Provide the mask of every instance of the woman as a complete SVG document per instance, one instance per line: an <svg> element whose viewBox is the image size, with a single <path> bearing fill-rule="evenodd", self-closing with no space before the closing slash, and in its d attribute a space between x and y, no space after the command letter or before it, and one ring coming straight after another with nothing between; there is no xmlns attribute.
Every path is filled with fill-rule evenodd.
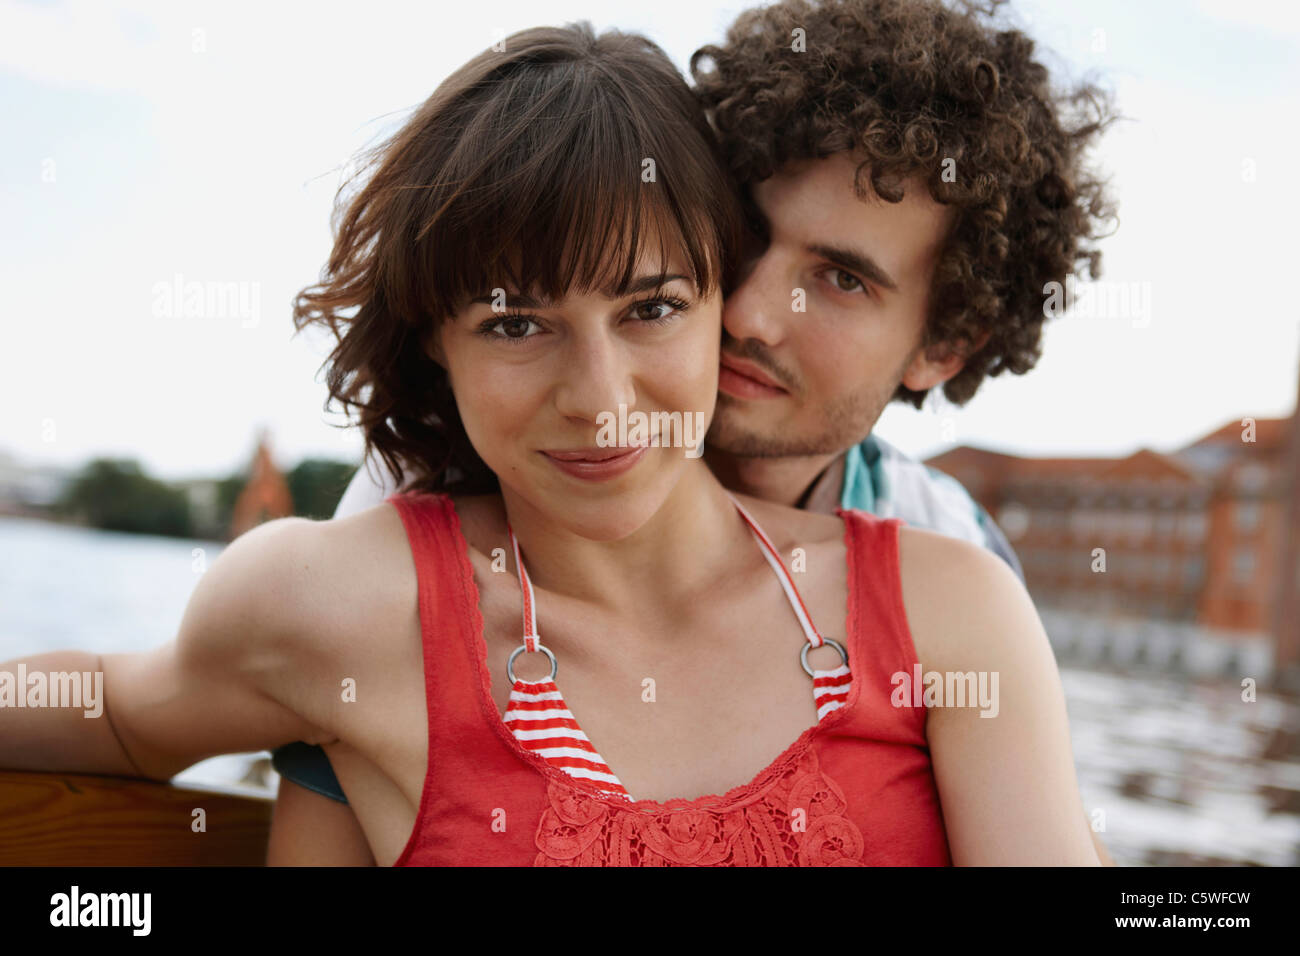
<svg viewBox="0 0 1300 956"><path fill-rule="evenodd" d="M830 518L727 493L672 422L709 421L716 398L721 297L733 275L742 228L739 207L684 80L649 40L580 26L523 31L455 72L374 157L374 175L346 208L323 283L299 297L296 322L328 326L338 338L327 377L332 396L356 411L371 449L416 490L342 520L276 520L237 539L199 582L174 643L142 655L49 654L25 661L28 671L104 670L106 722L83 721L56 710L18 710L0 744L0 765L169 777L202 757L303 741L323 745L379 864L1097 864L1079 803L1061 689L1050 650L1027 595L1004 564L976 547L847 511ZM969 675L995 695L960 707L921 675ZM608 420L630 411L649 418L648 431L609 438Z"/></svg>

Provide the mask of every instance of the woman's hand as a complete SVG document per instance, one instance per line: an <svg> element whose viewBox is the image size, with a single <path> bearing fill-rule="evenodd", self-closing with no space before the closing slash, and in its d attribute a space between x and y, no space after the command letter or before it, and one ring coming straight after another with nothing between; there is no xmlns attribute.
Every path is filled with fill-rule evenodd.
<svg viewBox="0 0 1300 956"><path fill-rule="evenodd" d="M926 729L953 863L960 865L1099 865L1099 860L1078 791L1064 698L1055 659L1029 595L1009 567L997 557L973 545L921 530L900 528L899 546L904 605L923 672L974 674L977 682L983 674L996 706L942 706L928 710Z"/></svg>

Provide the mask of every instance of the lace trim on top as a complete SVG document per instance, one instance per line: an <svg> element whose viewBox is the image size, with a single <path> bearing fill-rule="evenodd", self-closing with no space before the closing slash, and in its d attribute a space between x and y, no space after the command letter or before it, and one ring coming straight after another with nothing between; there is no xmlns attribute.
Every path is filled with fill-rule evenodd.
<svg viewBox="0 0 1300 956"><path fill-rule="evenodd" d="M653 814L636 813L551 780L547 786L547 805L537 827L534 866L862 866L865 843L861 830L847 815L848 804L842 789L820 769L816 749L808 747L794 763L787 764L757 799L730 810L691 809Z"/></svg>

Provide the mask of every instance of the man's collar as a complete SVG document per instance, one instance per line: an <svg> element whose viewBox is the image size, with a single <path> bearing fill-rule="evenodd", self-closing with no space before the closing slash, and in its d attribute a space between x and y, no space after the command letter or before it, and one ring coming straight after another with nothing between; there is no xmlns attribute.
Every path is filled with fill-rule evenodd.
<svg viewBox="0 0 1300 956"><path fill-rule="evenodd" d="M818 476L804 498L801 509L815 513L832 514L840 504L845 462L845 454L839 454L831 462Z"/></svg>

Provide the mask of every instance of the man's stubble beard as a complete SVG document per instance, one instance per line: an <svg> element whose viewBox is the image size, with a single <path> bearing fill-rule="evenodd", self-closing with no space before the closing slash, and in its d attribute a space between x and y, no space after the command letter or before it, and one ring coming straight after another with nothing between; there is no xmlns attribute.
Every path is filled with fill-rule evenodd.
<svg viewBox="0 0 1300 956"><path fill-rule="evenodd" d="M706 444L713 449L740 458L780 458L838 454L866 437L895 393L902 376L902 371L886 389L866 388L843 396L826 407L821 430L813 435L787 435L759 433L739 423L733 404L741 401L721 393L706 438Z"/></svg>

